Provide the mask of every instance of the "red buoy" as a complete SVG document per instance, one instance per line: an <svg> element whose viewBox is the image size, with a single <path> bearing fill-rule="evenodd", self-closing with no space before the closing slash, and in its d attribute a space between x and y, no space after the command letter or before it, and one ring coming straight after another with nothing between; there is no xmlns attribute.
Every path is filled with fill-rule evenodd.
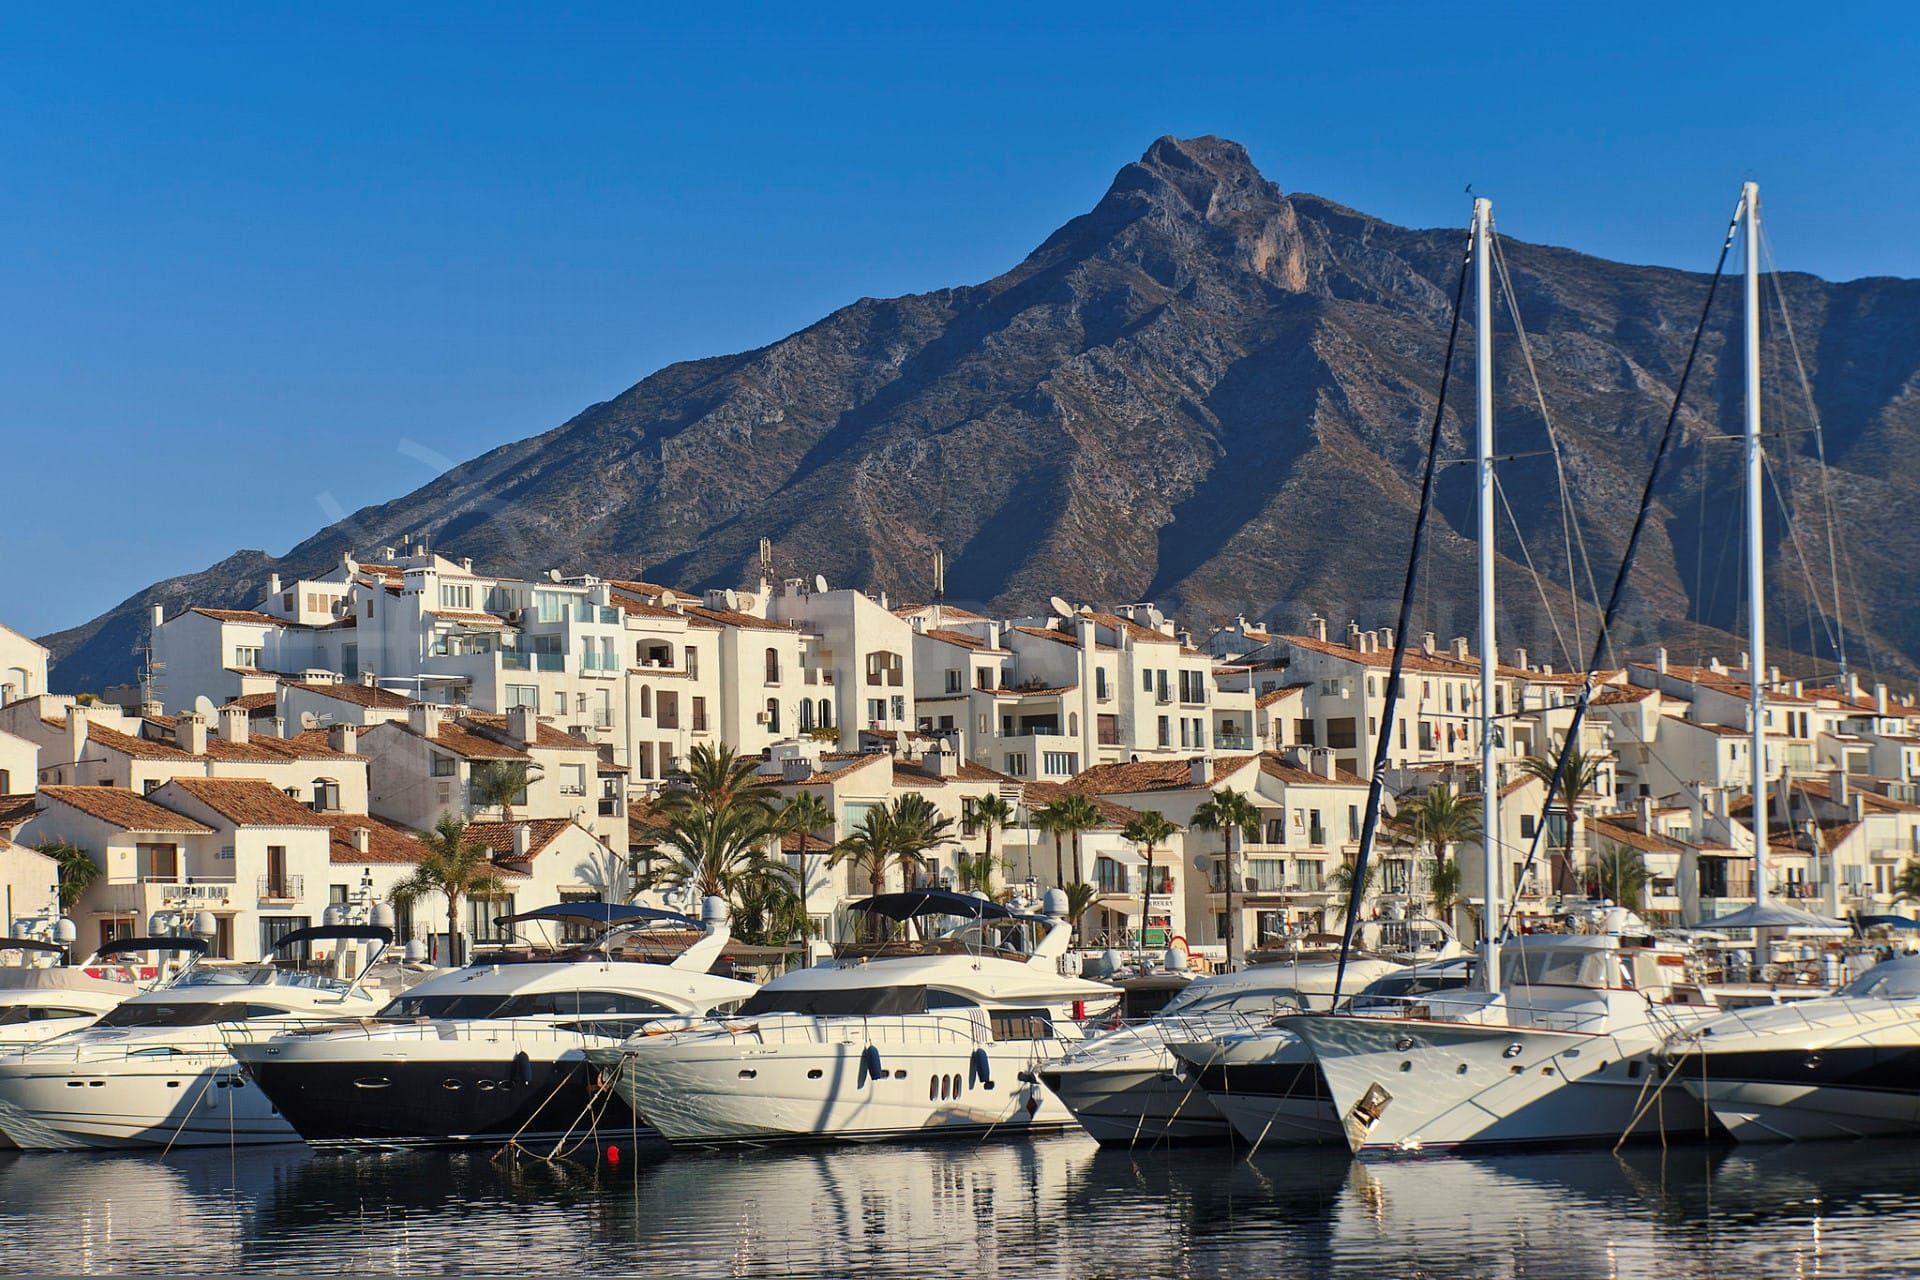
<svg viewBox="0 0 1920 1280"><path fill-rule="evenodd" d="M606 1154L607 1160L610 1165L618 1165L620 1161L620 1148L616 1145L611 1144L607 1147Z"/></svg>

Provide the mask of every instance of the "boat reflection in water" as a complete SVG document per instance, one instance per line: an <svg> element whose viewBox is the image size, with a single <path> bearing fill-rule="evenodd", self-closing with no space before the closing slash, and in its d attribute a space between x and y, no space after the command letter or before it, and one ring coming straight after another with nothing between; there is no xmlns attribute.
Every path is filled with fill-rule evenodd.
<svg viewBox="0 0 1920 1280"><path fill-rule="evenodd" d="M222 1271L495 1272L579 1274L956 1276L1495 1275L1882 1275L1920 1272L1920 1151L1886 1142L1555 1153L1356 1163L1337 1146L1265 1150L1249 1161L1193 1149L1103 1149L1079 1134L1012 1143L938 1142L682 1155L660 1162L581 1165L493 1162L480 1150L437 1149L343 1156L293 1146L177 1151L163 1161L148 1153L0 1154L0 1271Z"/></svg>

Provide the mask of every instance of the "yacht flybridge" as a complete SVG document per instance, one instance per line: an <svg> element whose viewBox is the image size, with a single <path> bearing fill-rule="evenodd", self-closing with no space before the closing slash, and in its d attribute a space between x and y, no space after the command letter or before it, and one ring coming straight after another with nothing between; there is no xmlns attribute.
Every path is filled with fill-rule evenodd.
<svg viewBox="0 0 1920 1280"><path fill-rule="evenodd" d="M678 913L622 904L568 903L501 918L501 924L543 923L594 929L593 942L554 951L532 950L486 957L413 987L371 1018L346 1026L321 1026L234 1045L233 1051L260 1089L306 1141L321 1146L389 1146L477 1142L555 1142L594 1125L627 1135L638 1123L618 1098L601 1094L584 1054L591 1046L612 1044L661 1020L702 1016L738 1004L756 990L751 984L708 973L730 937L722 911L710 910L705 923Z"/></svg>
<svg viewBox="0 0 1920 1280"><path fill-rule="evenodd" d="M984 898L937 889L877 895L852 904L851 911L887 937L876 943L842 945L838 957L770 981L733 1015L680 1029L649 1028L618 1046L588 1050L589 1061L618 1072L614 1086L647 1123L675 1144L852 1140L995 1133L1011 1135L1072 1125L1072 1114L1044 1087L1037 1073L1080 1037L1080 1021L1104 1015L1118 1005L1118 989L1059 972L1072 930L1066 919L1023 915Z"/></svg>
<svg viewBox="0 0 1920 1280"><path fill-rule="evenodd" d="M92 1025L96 1019L168 975L167 955L183 956L187 968L208 950L208 943L191 937L128 938L105 944L79 967L64 964L67 949L59 944L32 939L12 938L0 942L0 953L18 952L28 963L0 967L0 1055ZM132 963L129 957L154 954L159 962L149 967Z"/></svg>
<svg viewBox="0 0 1920 1280"><path fill-rule="evenodd" d="M294 1132L278 1111L245 1077L228 1050L231 1042L314 1020L342 1020L369 1015L386 1001L372 986L377 979L403 986L411 974L378 967L392 937L390 929L366 925L325 925L291 931L257 964L228 967L198 964L155 989L128 999L91 1025L0 1058L0 1133L22 1149L134 1148L294 1141ZM324 949L324 966L303 958Z"/></svg>

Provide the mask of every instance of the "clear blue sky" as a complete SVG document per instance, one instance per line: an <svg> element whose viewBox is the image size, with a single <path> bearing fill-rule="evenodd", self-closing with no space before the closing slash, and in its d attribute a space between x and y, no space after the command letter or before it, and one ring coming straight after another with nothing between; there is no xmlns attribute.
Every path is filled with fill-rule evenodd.
<svg viewBox="0 0 1920 1280"><path fill-rule="evenodd" d="M1781 263L1832 277L1920 273L1919 22L1911 5L1087 5L975 5L731 10L726 6L375 6L321 16L313 6L8 8L0 32L0 619L34 634L81 621L156 578L200 568L241 546L281 552L339 513L410 490L448 462L551 426L670 361L769 342L849 300L976 281L998 273L1101 194L1114 171L1163 133L1235 137L1276 182L1416 226L1460 223L1465 182L1497 198L1504 231L1632 261L1707 267L1742 178L1762 180Z"/></svg>

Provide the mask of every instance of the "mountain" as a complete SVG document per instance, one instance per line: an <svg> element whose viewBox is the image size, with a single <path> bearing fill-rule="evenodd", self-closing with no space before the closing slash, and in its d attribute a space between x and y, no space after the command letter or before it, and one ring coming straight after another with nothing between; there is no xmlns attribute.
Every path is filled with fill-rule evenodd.
<svg viewBox="0 0 1920 1280"><path fill-rule="evenodd" d="M1465 227L1405 230L1312 195L1282 193L1231 140L1166 138L1122 169L1095 208L1065 224L1013 269L983 284L854 303L760 350L671 365L548 432L488 452L395 501L356 512L278 557L246 550L200 573L158 583L83 626L50 637L61 687L88 688L128 676L149 603L242 606L258 600L270 570L292 577L412 533L496 571L594 571L698 587L741 582L767 536L778 570L924 598L936 548L946 552L948 598L1010 611L1031 609L1055 593L1077 600L1156 600L1196 624L1244 612L1297 628L1311 611L1378 624L1394 617ZM1565 505L1520 343L1502 315L1497 393L1503 487L1539 585L1503 512L1503 635L1560 666L1573 642L1563 513L1571 511L1603 593L1615 568L1708 286L1704 274L1618 264L1560 248L1501 242L1564 463ZM1825 432L1854 665L1909 674L1920 660L1920 608L1907 588L1920 540L1920 281L1779 279ZM1622 646L1732 653L1741 623L1739 464L1739 287L1723 286L1633 587ZM1777 482L1793 527L1772 510L1770 622L1778 645L1827 653L1808 595L1829 599L1826 509L1798 373L1775 324L1767 378ZM1422 585L1422 630L1466 634L1473 612L1470 469L1449 465L1439 484L1440 521ZM1462 329L1446 423L1449 458L1471 450L1472 317ZM1702 260L1720 227L1702 213Z"/></svg>

